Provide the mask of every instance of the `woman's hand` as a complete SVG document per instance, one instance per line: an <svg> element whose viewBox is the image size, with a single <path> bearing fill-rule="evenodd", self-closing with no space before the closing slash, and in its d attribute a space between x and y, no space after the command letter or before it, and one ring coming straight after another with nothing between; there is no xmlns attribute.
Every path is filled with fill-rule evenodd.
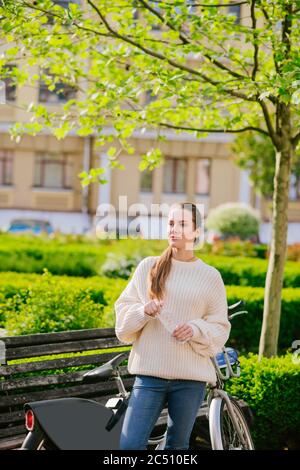
<svg viewBox="0 0 300 470"><path fill-rule="evenodd" d="M156 299L154 299L144 305L144 312L149 315L154 317L159 314L161 309L163 306L163 301L160 301Z"/></svg>
<svg viewBox="0 0 300 470"><path fill-rule="evenodd" d="M172 336L176 338L177 340L182 341L188 340L192 338L194 334L194 331L192 327L186 323L182 323L177 325L172 334Z"/></svg>

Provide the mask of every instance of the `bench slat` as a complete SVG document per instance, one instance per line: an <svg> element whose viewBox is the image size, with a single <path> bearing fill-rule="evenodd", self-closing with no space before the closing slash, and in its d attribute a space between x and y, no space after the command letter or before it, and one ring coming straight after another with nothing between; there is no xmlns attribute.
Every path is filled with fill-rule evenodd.
<svg viewBox="0 0 300 470"><path fill-rule="evenodd" d="M57 384L81 383L83 376L88 370L75 372L54 374L52 375L31 377L19 379L15 379L3 381L0 381L0 391L19 390L23 390L27 388ZM126 366L119 366L119 371L121 376L128 375L127 368ZM100 385L103 382L99 382Z"/></svg>
<svg viewBox="0 0 300 470"><path fill-rule="evenodd" d="M101 387L101 391L104 395L110 392L114 392L118 393L117 385L114 381L110 381L97 384L91 384L79 385L62 389L52 389L44 391L22 393L18 395L1 397L0 404L0 408L6 408L9 406L17 406L26 403L35 401L59 398L66 397L83 397L92 396L99 392L100 385ZM123 380L126 389L132 386L134 379L133 377Z"/></svg>
<svg viewBox="0 0 300 470"><path fill-rule="evenodd" d="M69 358L64 358L41 361L28 362L20 364L11 365L5 366L0 367L0 376L8 377L14 374L46 370L56 369L60 369L68 367L72 367L91 364L92 365L99 364L99 366L103 363L109 361L119 353L115 351L110 353L101 353L93 355L78 356ZM128 351L120 351L120 353L126 352Z"/></svg>
<svg viewBox="0 0 300 470"><path fill-rule="evenodd" d="M93 329L89 329L66 331L54 333L42 333L27 335L4 337L0 338L5 343L7 348L19 347L24 345L29 346L34 345L45 344L73 341L85 339L90 339L111 337L115 337L115 332L114 328L97 328Z"/></svg>
<svg viewBox="0 0 300 470"><path fill-rule="evenodd" d="M82 382L82 375L84 374L84 370L83 372L65 373L51 375L40 377L33 377L22 379L8 380L10 381L0 382L0 391L13 391L17 389L22 391L25 389L34 387L51 385L56 384L65 384Z"/></svg>
<svg viewBox="0 0 300 470"><path fill-rule="evenodd" d="M118 346L121 344L117 338L102 338L104 339L88 340L84 341L59 343L48 344L38 345L26 347L20 347L7 350L6 355L6 361L16 359L35 357L39 356L63 353L84 351L88 350L113 348Z"/></svg>
<svg viewBox="0 0 300 470"><path fill-rule="evenodd" d="M26 433L26 429L24 424L18 426L3 428L5 429L0 429L0 438L3 437L8 437L15 436L19 434L24 434L24 430Z"/></svg>
<svg viewBox="0 0 300 470"><path fill-rule="evenodd" d="M3 439L0 439L0 450L12 450L20 448L23 442L26 435L26 433L25 433L15 437L7 437Z"/></svg>
<svg viewBox="0 0 300 470"><path fill-rule="evenodd" d="M22 421L24 421L24 414L23 407L22 409L17 411L6 413L0 414L0 424L2 427L6 424L7 425L11 423Z"/></svg>

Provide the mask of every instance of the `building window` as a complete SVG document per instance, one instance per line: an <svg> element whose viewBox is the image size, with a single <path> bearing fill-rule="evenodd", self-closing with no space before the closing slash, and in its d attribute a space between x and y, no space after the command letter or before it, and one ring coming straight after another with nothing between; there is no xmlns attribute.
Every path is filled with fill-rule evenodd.
<svg viewBox="0 0 300 470"><path fill-rule="evenodd" d="M42 73L46 76L44 78L40 77L39 94L39 102L48 103L52 103L56 104L70 100L76 98L76 89L74 86L61 82L55 82L55 74L51 73L49 69L41 69L41 75ZM54 85L54 90L49 90L49 87Z"/></svg>
<svg viewBox="0 0 300 470"><path fill-rule="evenodd" d="M143 192L152 192L152 181L153 169L152 171L148 170L143 170L145 171L141 172L141 176L140 191Z"/></svg>
<svg viewBox="0 0 300 470"><path fill-rule="evenodd" d="M185 158L165 158L164 168L163 189L164 192L173 193L186 193L186 178L187 162Z"/></svg>
<svg viewBox="0 0 300 470"><path fill-rule="evenodd" d="M34 187L62 189L71 189L72 187L73 166L70 155L52 154L48 153L46 154L37 154L35 161Z"/></svg>
<svg viewBox="0 0 300 470"><path fill-rule="evenodd" d="M241 16L241 12L240 5L232 5L228 6L228 13L235 16L235 24L239 24L240 22Z"/></svg>
<svg viewBox="0 0 300 470"><path fill-rule="evenodd" d="M210 159L198 159L196 163L196 182L195 193L199 195L208 195L210 191Z"/></svg>
<svg viewBox="0 0 300 470"><path fill-rule="evenodd" d="M76 98L76 90L73 86L60 82L56 82L54 90L49 90L50 83L46 83L41 79L39 89L39 102L46 103L52 103L56 104L70 100ZM53 76L53 80L55 75L48 73L49 77Z"/></svg>
<svg viewBox="0 0 300 470"><path fill-rule="evenodd" d="M13 169L13 153L10 151L0 150L0 185L12 185Z"/></svg>
<svg viewBox="0 0 300 470"><path fill-rule="evenodd" d="M8 101L12 102L16 100L16 86L13 80L12 75L12 73L13 69L17 66L14 64L6 64L4 67L4 71L5 69L3 80L5 89L4 92L3 97L6 103Z"/></svg>

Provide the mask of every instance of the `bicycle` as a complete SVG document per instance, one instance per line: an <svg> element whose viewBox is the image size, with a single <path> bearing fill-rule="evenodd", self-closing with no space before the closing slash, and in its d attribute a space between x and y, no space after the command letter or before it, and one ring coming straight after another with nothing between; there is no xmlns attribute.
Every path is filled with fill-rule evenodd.
<svg viewBox="0 0 300 470"><path fill-rule="evenodd" d="M28 431L20 450L82 449L89 450L113 450L119 448L119 441L126 409L128 405L130 393L126 391L119 370L119 366L128 354L122 352L103 365L84 374L82 380L86 383L96 383L105 378L116 380L119 392L115 397L108 399L105 405L91 400L79 398L63 398L55 400L47 400L25 404L25 425ZM209 384L207 401L208 407L207 417L209 422L209 432L212 450L253 450L254 446L248 425L238 401L223 390L224 382L231 377L240 377L240 364L238 358L238 352L232 348L225 347L215 357L211 357L216 371L217 380L215 384ZM148 449L155 446L155 450L164 449L167 432L167 428L162 435L148 438ZM228 313L243 305L244 301L240 301L228 307ZM229 320L248 311L238 311L228 316ZM232 369L236 365L236 372ZM225 374L221 371L226 368Z"/></svg>
<svg viewBox="0 0 300 470"><path fill-rule="evenodd" d="M209 423L209 433L212 450L254 450L254 446L249 427L246 419L237 399L224 391L224 382L233 377L240 377L240 363L238 359L238 353L235 349L228 347L223 347L221 352L211 358L216 372L217 380L215 385L207 384L208 391L207 398L208 412L206 413ZM163 449L166 441L167 429L164 434L155 438L149 438L148 445L158 444L155 449ZM242 300L228 307L228 314L238 308L245 305ZM248 313L245 309L231 314L227 317L230 320L239 315ZM221 371L225 368L225 374ZM236 368L235 372L232 367Z"/></svg>

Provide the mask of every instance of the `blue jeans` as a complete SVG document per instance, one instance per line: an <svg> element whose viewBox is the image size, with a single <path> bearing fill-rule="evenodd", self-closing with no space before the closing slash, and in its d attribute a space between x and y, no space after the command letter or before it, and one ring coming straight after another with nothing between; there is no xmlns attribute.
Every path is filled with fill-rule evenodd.
<svg viewBox="0 0 300 470"><path fill-rule="evenodd" d="M176 379L171 380L139 374L135 378L124 419L120 439L120 450L136 450L147 449L148 440L155 425L165 405L168 403L167 435L165 449L189 449L190 436L195 422L198 410L205 396L206 386L206 382L194 380Z"/></svg>

